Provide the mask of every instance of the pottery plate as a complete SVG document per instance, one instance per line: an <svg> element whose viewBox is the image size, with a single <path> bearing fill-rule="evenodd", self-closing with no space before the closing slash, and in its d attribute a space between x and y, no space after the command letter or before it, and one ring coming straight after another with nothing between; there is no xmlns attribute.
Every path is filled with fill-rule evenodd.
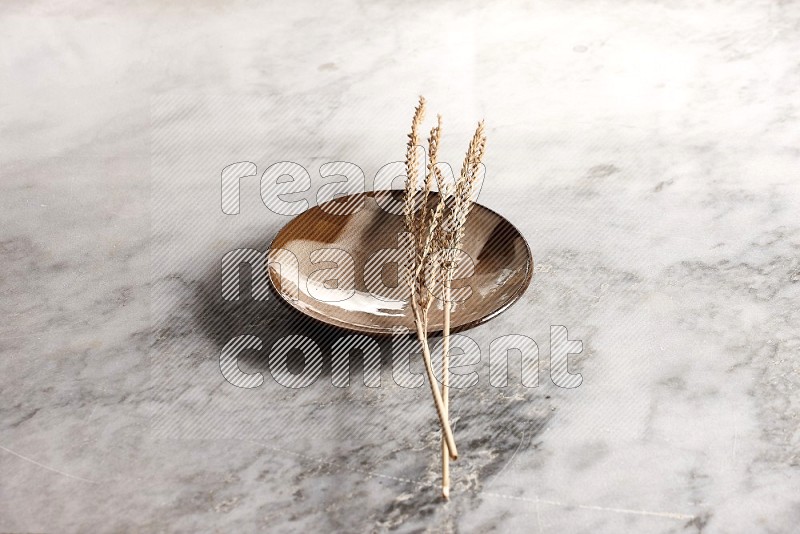
<svg viewBox="0 0 800 534"><path fill-rule="evenodd" d="M396 327L415 328L409 300L409 289L403 282L398 283L397 264L405 235L403 218L399 213L400 191L382 191L356 194L327 202L306 211L289 222L272 241L269 257L269 278L276 292L301 312L330 325L354 331L375 334L391 334ZM519 231L500 215L476 203L469 215L461 248L472 260L472 273L460 274L453 284L454 300L451 318L451 330L456 331L473 327L498 315L522 296L532 277L533 261L529 247ZM429 333L442 330L441 302L435 299L429 315ZM470 261L462 261L460 265L469 270ZM434 192L430 203L438 201Z"/></svg>

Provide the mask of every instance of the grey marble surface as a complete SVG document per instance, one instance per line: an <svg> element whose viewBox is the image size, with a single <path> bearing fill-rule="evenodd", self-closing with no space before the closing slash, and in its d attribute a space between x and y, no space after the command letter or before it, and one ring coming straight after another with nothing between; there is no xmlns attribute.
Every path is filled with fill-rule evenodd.
<svg viewBox="0 0 800 534"><path fill-rule="evenodd" d="M788 2L595 2L304 3L200 2L187 9L149 1L137 6L96 2L9 2L0 7L0 157L2 176L0 376L0 532L428 531L461 532L793 532L800 523L800 307L800 119L798 115L800 4ZM339 333L314 328L274 300L223 302L220 289L220 258L238 246L264 249L288 218L268 211L261 202L257 177L241 180L241 214L229 217L220 211L220 173L227 164L251 160L261 173L275 161L295 161L310 171L314 204L321 163L340 160L357 163L370 181L382 165L402 158L409 113L419 92L445 117L444 159L457 165L475 119L486 118L488 130L487 179L480 201L510 219L530 243L538 268L522 301L504 315L467 333L480 346L479 385L453 394L452 405L461 457L453 466L453 500L438 502L438 435L428 390L399 388L385 365L380 388L332 388L329 370L303 391L282 388L270 377L265 352L281 336L312 332L326 354ZM529 336L541 347L540 387L525 388L513 372L507 389L489 386L489 342L507 333ZM244 333L264 339L265 350L241 361L244 370L265 376L259 389L235 389L220 374L219 357L223 344ZM569 364L584 380L575 390L556 387L548 377L550 325L565 325L584 348Z"/></svg>

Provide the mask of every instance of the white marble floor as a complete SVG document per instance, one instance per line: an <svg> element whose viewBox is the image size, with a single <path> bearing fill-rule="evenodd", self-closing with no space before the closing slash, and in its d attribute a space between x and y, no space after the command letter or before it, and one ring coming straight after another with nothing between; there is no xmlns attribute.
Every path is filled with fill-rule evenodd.
<svg viewBox="0 0 800 534"><path fill-rule="evenodd" d="M800 4L789 2L393 2L197 2L190 8L152 1L134 5L91 2L9 2L0 7L0 158L3 222L0 231L0 362L0 532L430 531L467 532L792 532L800 522L800 117L798 113ZM315 201L322 163L347 160L364 169L368 189L381 166L402 158L409 115L420 92L445 119L443 159L458 163L475 120L485 118L488 130L487 177L480 201L513 221L530 243L538 269L520 303L499 318L466 333L481 349L478 386L453 393L455 431L462 456L453 466L454 490L450 504L438 502L438 435L428 390L398 387L385 365L380 388L332 388L329 371L303 391L280 388L269 374L266 355L242 359L242 368L265 376L261 388L236 389L220 374L219 353L230 338L246 334L262 337L266 350L278 336L311 332L325 354L342 334L304 322L274 300L229 302L221 298L220 261L225 252L242 247L264 248L288 218L268 211L259 198L258 177L242 179L239 216L220 211L220 172L228 164L250 160L260 174L275 161L296 161L310 172L312 190L291 198ZM504 389L489 385L489 344L508 334L527 335L540 346L540 387L523 388L517 369ZM549 376L550 325L565 325L584 348L569 364L584 380L575 390L554 386Z"/></svg>

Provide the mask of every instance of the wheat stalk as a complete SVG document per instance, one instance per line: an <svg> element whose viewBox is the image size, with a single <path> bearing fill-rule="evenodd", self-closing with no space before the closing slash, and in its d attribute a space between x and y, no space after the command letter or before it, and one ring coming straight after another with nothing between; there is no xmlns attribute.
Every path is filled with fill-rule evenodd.
<svg viewBox="0 0 800 534"><path fill-rule="evenodd" d="M441 279L443 290L442 390L443 406L449 424L449 362L450 322L452 305L451 286L456 266L456 250L460 247L464 232L466 220L473 203L473 198L485 149L486 140L483 121L480 121L467 151L459 179L454 189L454 198L451 217L453 225L449 233L443 230L438 237L441 241L440 247L445 255L441 265ZM446 453L447 443L443 439L442 444L442 493L445 499L449 499L449 459Z"/></svg>
<svg viewBox="0 0 800 534"><path fill-rule="evenodd" d="M437 116L437 124L431 130L428 139L428 159L423 187L419 192L419 166L416 150L419 128L424 116L425 100L422 96L415 110L406 155L406 181L404 191L403 211L406 230L411 233L413 250L408 279L411 293L410 301L418 339L421 345L425 366L442 432L442 493L445 499L449 499L449 460L457 458L457 451L449 421L449 355L451 303L451 286L456 266L456 252L463 238L466 219L471 209L485 147L486 140L483 121L479 123L468 148L459 178L453 186L448 185L437 165L442 123L441 116ZM435 382L427 334L432 300L430 274L435 272L442 286L443 322L442 387L440 391ZM429 209L428 200L435 180L439 191L439 201L434 209ZM417 214L418 201L422 208Z"/></svg>
<svg viewBox="0 0 800 534"><path fill-rule="evenodd" d="M412 274L409 278L412 294L411 303L415 321L417 335L422 347L424 362L441 427L447 443L450 455L453 459L457 459L457 451L450 427L447 423L440 391L437 386L433 372L429 346L427 341L428 313L431 301L424 282L427 267L433 254L433 235L443 210L438 207L433 212L427 227L423 227L422 223L426 218L427 206L423 203L421 218L417 217L416 203L419 165L416 150L419 139L418 130L424 116L425 106L424 96L420 98L414 114L406 154L406 171L407 175L404 194L404 217L406 230L412 234L414 246ZM429 140L435 153L438 143L438 127L432 130ZM423 193L427 200L432 179L427 177L432 171L426 173L426 184Z"/></svg>

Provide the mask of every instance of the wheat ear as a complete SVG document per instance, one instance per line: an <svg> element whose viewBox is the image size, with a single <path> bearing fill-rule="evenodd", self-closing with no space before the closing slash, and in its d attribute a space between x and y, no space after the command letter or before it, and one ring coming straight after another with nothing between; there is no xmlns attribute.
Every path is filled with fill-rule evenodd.
<svg viewBox="0 0 800 534"><path fill-rule="evenodd" d="M418 131L424 118L425 110L425 101L424 97L420 96L419 101L412 119L411 130L408 136L409 140L407 144L405 167L406 165L406 179L404 195L404 206L403 210L406 228L415 238L417 225L415 219L415 199L418 186L419 176L419 162L416 149L419 143L419 138Z"/></svg>

